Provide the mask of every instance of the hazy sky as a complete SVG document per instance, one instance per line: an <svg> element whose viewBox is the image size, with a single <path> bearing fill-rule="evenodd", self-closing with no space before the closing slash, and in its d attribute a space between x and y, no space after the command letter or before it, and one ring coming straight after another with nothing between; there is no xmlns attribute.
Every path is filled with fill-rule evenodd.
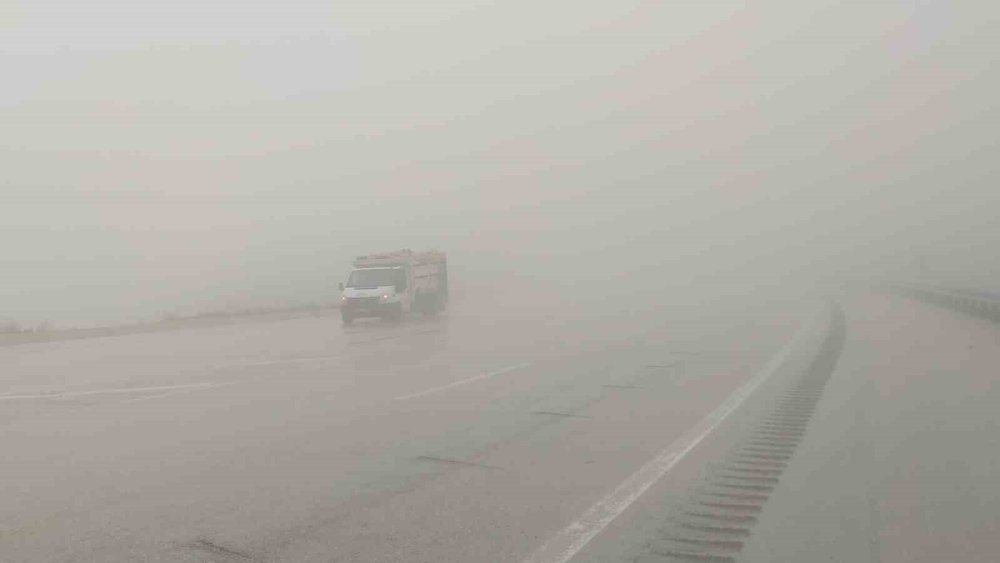
<svg viewBox="0 0 1000 563"><path fill-rule="evenodd" d="M0 318L67 323L109 322L231 305L329 300L354 253L404 246L448 250L455 270L481 282L508 272L588 293L635 286L685 288L727 278L757 285L799 283L834 275L915 274L914 259L924 255L934 277L977 284L1000 283L998 207L1000 8L995 2L910 0L816 2L470 1L395 2L55 0L6 1L0 8L0 170Z"/></svg>

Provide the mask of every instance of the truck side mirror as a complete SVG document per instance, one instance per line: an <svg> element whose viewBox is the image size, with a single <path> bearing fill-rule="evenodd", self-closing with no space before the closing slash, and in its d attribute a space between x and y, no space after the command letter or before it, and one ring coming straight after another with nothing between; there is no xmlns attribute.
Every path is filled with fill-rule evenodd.
<svg viewBox="0 0 1000 563"><path fill-rule="evenodd" d="M342 291L344 290L344 284L345 283L341 282L337 285L339 285L339 290Z"/></svg>

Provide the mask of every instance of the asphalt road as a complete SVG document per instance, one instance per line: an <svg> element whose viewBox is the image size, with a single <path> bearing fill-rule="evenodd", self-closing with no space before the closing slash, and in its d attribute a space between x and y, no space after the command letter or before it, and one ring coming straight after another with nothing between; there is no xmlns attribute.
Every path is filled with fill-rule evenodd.
<svg viewBox="0 0 1000 563"><path fill-rule="evenodd" d="M991 378L1000 355L995 325L908 300L879 294L842 298L843 317L820 302L625 311L612 315L524 303L457 303L445 317L401 323L360 323L344 330L335 317L318 317L0 348L0 435L5 479L0 480L0 560L9 561L587 561L671 560L688 553L677 544L748 560L914 560L914 554L931 553L925 560L975 560L992 548L1000 509L994 489L1000 463L996 440L1000 399ZM796 442L756 503L752 521L742 518L738 542L719 542L705 529L677 539L677 528L732 514L690 514L733 471L726 465L751 433L772 432L775 408L795 419ZM811 537L828 550L815 559Z"/></svg>

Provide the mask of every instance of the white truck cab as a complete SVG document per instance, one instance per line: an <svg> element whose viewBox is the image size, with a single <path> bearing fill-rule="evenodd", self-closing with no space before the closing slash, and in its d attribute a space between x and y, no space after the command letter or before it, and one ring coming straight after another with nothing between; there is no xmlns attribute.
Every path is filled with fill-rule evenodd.
<svg viewBox="0 0 1000 563"><path fill-rule="evenodd" d="M389 319L400 319L412 312L435 313L442 311L447 300L447 267L444 253L436 252L413 253L409 249L390 253L360 256L355 259L353 269L346 284L341 284L341 313L344 324L350 324L355 318L378 317Z"/></svg>

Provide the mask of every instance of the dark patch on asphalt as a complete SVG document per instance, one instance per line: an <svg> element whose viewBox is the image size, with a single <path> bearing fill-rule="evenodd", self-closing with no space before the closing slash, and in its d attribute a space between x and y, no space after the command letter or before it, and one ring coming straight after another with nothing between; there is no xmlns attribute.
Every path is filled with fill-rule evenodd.
<svg viewBox="0 0 1000 563"><path fill-rule="evenodd" d="M586 415L582 415L570 413L557 412L551 411L535 411L531 414L540 415L573 418L582 418L586 419L591 417Z"/></svg>
<svg viewBox="0 0 1000 563"><path fill-rule="evenodd" d="M657 537L650 541L645 550L635 561L646 561L652 557L664 562L675 561L735 563L744 544L751 536L759 514L780 482L781 475L807 431L807 427L827 381L832 374L842 351L846 335L846 323L842 309L835 305L822 347L807 368L792 382L791 386L759 421L754 430L731 450L723 463L711 470L702 484L694 487L686 504L677 508Z"/></svg>
<svg viewBox="0 0 1000 563"><path fill-rule="evenodd" d="M221 545L214 541L204 538L200 538L184 547L196 550L203 551L226 557L235 560L256 562L261 560L245 552Z"/></svg>
<svg viewBox="0 0 1000 563"><path fill-rule="evenodd" d="M483 469L496 470L500 469L499 467L461 460L437 457L435 456L418 456L416 459L420 461L426 461L444 464L463 466L480 468Z"/></svg>

